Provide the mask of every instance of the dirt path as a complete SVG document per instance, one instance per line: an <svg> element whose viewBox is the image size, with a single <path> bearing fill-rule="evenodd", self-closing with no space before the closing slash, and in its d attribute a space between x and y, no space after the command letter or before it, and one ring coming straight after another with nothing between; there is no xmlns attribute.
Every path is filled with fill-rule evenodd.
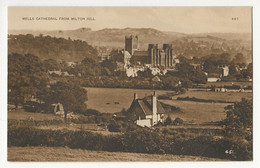
<svg viewBox="0 0 260 168"><path fill-rule="evenodd" d="M76 149L72 149L64 147L8 147L8 161L222 161L224 160L211 158L192 156L184 156L165 154L167 155L151 154L143 154L135 153L117 152L95 151Z"/></svg>

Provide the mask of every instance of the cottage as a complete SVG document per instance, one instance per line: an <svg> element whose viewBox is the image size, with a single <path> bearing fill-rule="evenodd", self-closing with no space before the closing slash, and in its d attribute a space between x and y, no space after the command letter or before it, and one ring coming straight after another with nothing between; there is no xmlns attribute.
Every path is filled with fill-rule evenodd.
<svg viewBox="0 0 260 168"><path fill-rule="evenodd" d="M218 82L222 79L219 78L207 78L207 82Z"/></svg>
<svg viewBox="0 0 260 168"><path fill-rule="evenodd" d="M130 67L126 69L126 73L127 77L134 77L138 76L137 72L138 72L135 68L131 67Z"/></svg>
<svg viewBox="0 0 260 168"><path fill-rule="evenodd" d="M63 118L74 118L74 119L78 118L78 116L73 114L73 112L69 112L69 110L66 114L63 106L61 103L54 103L56 104L52 104L54 114L61 116Z"/></svg>
<svg viewBox="0 0 260 168"><path fill-rule="evenodd" d="M67 71L63 72L61 70L55 71L50 71L49 69L48 73L51 75L62 76L71 76L69 77L75 76L73 74L69 74Z"/></svg>
<svg viewBox="0 0 260 168"><path fill-rule="evenodd" d="M150 68L151 72L154 76L157 75L161 75L161 72L160 68Z"/></svg>
<svg viewBox="0 0 260 168"><path fill-rule="evenodd" d="M161 81L159 77L157 76L156 76L152 78L152 81L156 82L160 82Z"/></svg>
<svg viewBox="0 0 260 168"><path fill-rule="evenodd" d="M207 76L207 82L217 82L221 81L221 74L217 73L210 73L206 74Z"/></svg>
<svg viewBox="0 0 260 168"><path fill-rule="evenodd" d="M55 103L57 104L52 104L52 105L54 108L54 113L57 115L64 115L64 109L62 104L60 103Z"/></svg>
<svg viewBox="0 0 260 168"><path fill-rule="evenodd" d="M229 67L228 66L224 66L221 68L222 72L222 77L225 77L229 75Z"/></svg>
<svg viewBox="0 0 260 168"><path fill-rule="evenodd" d="M157 99L155 92L154 93L152 96L146 97L142 99L138 98L136 93L134 94L134 98L132 103L129 109L130 119L131 119L138 125L142 127L151 127L158 124L163 122L164 113L165 113L164 109L161 104Z"/></svg>

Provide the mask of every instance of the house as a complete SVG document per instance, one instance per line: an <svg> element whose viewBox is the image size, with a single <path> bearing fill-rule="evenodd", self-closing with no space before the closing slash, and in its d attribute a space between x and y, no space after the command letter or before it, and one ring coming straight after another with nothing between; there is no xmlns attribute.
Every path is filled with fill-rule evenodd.
<svg viewBox="0 0 260 168"><path fill-rule="evenodd" d="M126 73L127 77L134 77L138 76L137 71L138 73L138 70L132 67L130 67L126 69Z"/></svg>
<svg viewBox="0 0 260 168"><path fill-rule="evenodd" d="M221 80L220 78L212 77L210 78L209 76L207 79L207 82L217 82Z"/></svg>
<svg viewBox="0 0 260 168"><path fill-rule="evenodd" d="M123 64L123 68L122 70L126 69L129 65L130 67L130 60L132 56L127 50L123 49L124 50L114 50L111 52L111 56L115 62L116 61L118 65L118 63Z"/></svg>
<svg viewBox="0 0 260 168"><path fill-rule="evenodd" d="M129 116L131 120L132 120L138 125L142 127L151 127L158 124L163 122L165 111L160 102L157 99L155 91L154 94L148 97L142 98L143 99L138 98L137 94L135 92L133 101L128 111L130 115Z"/></svg>
<svg viewBox="0 0 260 168"><path fill-rule="evenodd" d="M49 69L48 73L51 75L62 76L67 76L71 77L75 75L72 74L69 74L67 71L63 72L61 70L55 71L50 71Z"/></svg>
<svg viewBox="0 0 260 168"><path fill-rule="evenodd" d="M67 65L70 67L74 68L77 64L76 62L67 62Z"/></svg>
<svg viewBox="0 0 260 168"><path fill-rule="evenodd" d="M221 75L217 73L209 73L205 75L207 75L207 82L217 82L221 81L221 77L220 79Z"/></svg>
<svg viewBox="0 0 260 168"><path fill-rule="evenodd" d="M134 77L138 76L138 71L142 71L143 72L144 71L144 67L140 66L140 67L135 66L137 67L129 67L125 69L126 71L126 75L129 77Z"/></svg>
<svg viewBox="0 0 260 168"><path fill-rule="evenodd" d="M102 62L106 60L110 60L111 59L111 55L110 57L109 53L100 53L98 56L99 62Z"/></svg>
<svg viewBox="0 0 260 168"><path fill-rule="evenodd" d="M157 75L161 75L161 71L160 68L156 68L158 67L154 68L150 68L152 75L155 75L153 76Z"/></svg>
<svg viewBox="0 0 260 168"><path fill-rule="evenodd" d="M129 65L130 65L130 60L132 56L128 51L124 50L122 51L124 56L124 60L125 68Z"/></svg>
<svg viewBox="0 0 260 168"><path fill-rule="evenodd" d="M156 76L152 78L152 81L155 82L160 82L161 81L159 77L157 76Z"/></svg>
<svg viewBox="0 0 260 168"><path fill-rule="evenodd" d="M215 88L215 92L227 92L228 90L229 89L223 88Z"/></svg>
<svg viewBox="0 0 260 168"><path fill-rule="evenodd" d="M222 77L225 77L229 75L229 67L227 66L225 66L221 68L222 72Z"/></svg>
<svg viewBox="0 0 260 168"><path fill-rule="evenodd" d="M62 104L58 102L59 103L52 104L54 114L61 116L63 118L74 118L74 119L78 118L78 116L73 114L73 112L69 112L69 110L66 114L64 108Z"/></svg>
<svg viewBox="0 0 260 168"><path fill-rule="evenodd" d="M60 70L56 71L50 71L49 69L48 73L51 75L55 75L60 76L62 75L62 73Z"/></svg>
<svg viewBox="0 0 260 168"><path fill-rule="evenodd" d="M52 104L52 105L54 108L54 113L57 115L64 115L64 109L62 104L60 103L55 103L57 104Z"/></svg>

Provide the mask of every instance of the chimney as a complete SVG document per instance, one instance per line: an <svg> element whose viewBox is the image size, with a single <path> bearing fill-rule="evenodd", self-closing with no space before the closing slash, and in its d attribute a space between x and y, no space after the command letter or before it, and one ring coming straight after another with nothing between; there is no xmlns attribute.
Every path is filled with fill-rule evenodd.
<svg viewBox="0 0 260 168"><path fill-rule="evenodd" d="M138 97L137 93L134 93L134 100L138 99Z"/></svg>
<svg viewBox="0 0 260 168"><path fill-rule="evenodd" d="M152 117L152 126L156 125L158 123L157 114L157 99L155 91L154 92L152 96L152 114L153 112Z"/></svg>

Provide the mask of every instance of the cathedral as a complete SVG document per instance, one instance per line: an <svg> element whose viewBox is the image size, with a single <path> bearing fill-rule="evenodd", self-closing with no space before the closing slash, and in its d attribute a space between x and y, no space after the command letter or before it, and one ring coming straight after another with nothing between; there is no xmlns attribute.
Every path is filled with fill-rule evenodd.
<svg viewBox="0 0 260 168"><path fill-rule="evenodd" d="M159 67L170 68L174 67L175 63L174 61L176 58L175 54L174 56L172 45L168 44L164 44L161 48L156 44L149 44L148 47L148 51L140 51L138 47L138 38L137 34L136 36L130 35L132 36L126 36L125 39L125 51L127 51L131 56L130 62L134 65L144 65L148 64L152 67Z"/></svg>
<svg viewBox="0 0 260 168"><path fill-rule="evenodd" d="M158 47L158 44L149 44L148 51L149 65L150 63L152 67L158 67L163 66L161 67L169 68L174 66L174 59L172 46L169 44L163 44L163 48L162 49Z"/></svg>

